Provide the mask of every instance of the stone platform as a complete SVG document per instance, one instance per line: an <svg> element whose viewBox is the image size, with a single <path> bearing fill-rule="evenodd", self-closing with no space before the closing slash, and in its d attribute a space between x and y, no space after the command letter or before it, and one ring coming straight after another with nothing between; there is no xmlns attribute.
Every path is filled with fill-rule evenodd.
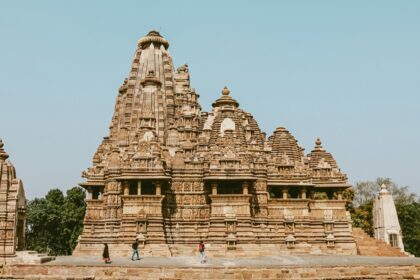
<svg viewBox="0 0 420 280"><path fill-rule="evenodd" d="M145 257L139 261L132 261L128 258L114 258L112 264L104 264L99 257L70 257L59 257L54 261L40 265L19 265L3 266L0 275L0 279L22 279L79 280L142 279L265 279L339 279L343 280L358 279L420 279L420 258L349 256L286 256L282 257L276 256L270 256L254 258L209 258L206 264L200 264L198 256L170 257Z"/></svg>

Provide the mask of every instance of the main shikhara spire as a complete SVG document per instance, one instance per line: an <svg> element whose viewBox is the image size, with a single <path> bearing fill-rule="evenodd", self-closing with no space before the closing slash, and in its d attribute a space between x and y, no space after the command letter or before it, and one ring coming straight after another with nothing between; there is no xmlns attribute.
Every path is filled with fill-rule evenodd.
<svg viewBox="0 0 420 280"><path fill-rule="evenodd" d="M339 169L332 155L324 150L319 138L313 151L307 155L289 131L282 127L277 128L272 136L267 138L252 115L242 109L228 88L224 87L211 112L202 112L198 100L199 96L190 85L190 74L187 64L175 69L168 49L170 43L156 31L152 31L139 40L129 74L119 90L108 136L103 139L93 158L93 166L82 173L88 181L80 184L88 191L85 227L75 254L84 254L105 240L115 247L124 246L137 237L158 254L169 251L153 244L188 244L196 242L200 238L217 245L220 250L245 244L277 244L281 250L287 250L283 245L293 239L293 245L306 244L310 250L328 250L338 245L340 252L352 254L355 250L354 241L348 228L349 219L346 214L342 193L348 187L347 178ZM324 193L329 199L321 202L317 200L317 193Z"/></svg>

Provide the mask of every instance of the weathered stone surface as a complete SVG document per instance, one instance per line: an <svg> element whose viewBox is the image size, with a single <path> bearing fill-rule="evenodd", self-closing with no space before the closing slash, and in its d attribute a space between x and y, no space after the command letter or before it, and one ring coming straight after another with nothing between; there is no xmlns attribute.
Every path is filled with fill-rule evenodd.
<svg viewBox="0 0 420 280"><path fill-rule="evenodd" d="M284 254L356 254L356 248L341 192L349 187L346 175L342 173L332 155L324 150L318 138L314 148L307 156L289 131L282 127L277 128L272 136L266 137L251 114L242 110L226 86L214 104L212 112L202 112L198 100L199 96L191 86L188 64L175 69L168 50L169 44L157 31L151 31L148 35L140 39L129 75L119 90L108 136L103 139L93 158L93 166L82 172L87 181L81 184L88 192L84 229L74 255L98 254L102 249L102 243L107 242L113 255L129 255L131 241L141 235L143 251L152 256L189 255L201 238L208 245L209 255L261 255L273 253Z"/></svg>
<svg viewBox="0 0 420 280"><path fill-rule="evenodd" d="M16 171L11 162L7 160L9 156L5 151L3 142L0 138L0 241L0 263L11 261L16 258L16 250L21 250L25 245L26 200L24 191L22 181L16 177Z"/></svg>
<svg viewBox="0 0 420 280"><path fill-rule="evenodd" d="M110 265L100 264L100 259L85 261L81 258L73 257L58 258L55 262L43 265L6 265L0 272L0 279L93 279L98 280L121 279L325 279L339 279L343 280L364 279L419 279L420 271L420 260L413 258L394 258L345 256L338 258L330 256L293 257L283 258L269 257L254 259L250 258L244 259L210 259L208 263L204 265L199 263L198 256L192 264L192 258L177 257L173 258L147 258L139 262L132 262L127 259L117 259ZM88 263L88 265L79 262Z"/></svg>

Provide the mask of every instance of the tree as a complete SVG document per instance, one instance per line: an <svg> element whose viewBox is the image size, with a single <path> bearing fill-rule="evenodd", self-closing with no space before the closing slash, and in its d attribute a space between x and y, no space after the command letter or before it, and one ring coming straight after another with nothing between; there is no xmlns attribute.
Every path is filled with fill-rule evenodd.
<svg viewBox="0 0 420 280"><path fill-rule="evenodd" d="M373 204L373 200L371 200L356 208L351 208L350 212L353 223L353 226L356 227L363 229L368 235L373 236L374 232L373 225L373 217L372 212Z"/></svg>
<svg viewBox="0 0 420 280"><path fill-rule="evenodd" d="M403 242L405 247L405 251L409 252L414 255L418 257L420 256L420 201L419 201L408 204L397 204L396 206L399 219L400 225L402 229L403 237Z"/></svg>
<svg viewBox="0 0 420 280"><path fill-rule="evenodd" d="M76 244L77 239L82 230L84 214L86 206L85 203L85 193L83 189L79 187L75 187L67 191L65 197L60 189L53 189L49 191L45 198L36 198L28 203L27 218L27 245L28 249L44 252L54 255L70 255Z"/></svg>

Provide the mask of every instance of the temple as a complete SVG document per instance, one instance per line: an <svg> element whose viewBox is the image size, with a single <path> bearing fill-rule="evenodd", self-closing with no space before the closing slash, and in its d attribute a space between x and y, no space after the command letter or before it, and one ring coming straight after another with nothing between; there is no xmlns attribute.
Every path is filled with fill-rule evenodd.
<svg viewBox="0 0 420 280"><path fill-rule="evenodd" d="M381 190L375 199L373 205L373 219L374 237L379 240L381 240L395 248L399 248L404 253L404 246L402 238L402 233L396 209L392 195L389 192L384 184L381 186Z"/></svg>
<svg viewBox="0 0 420 280"><path fill-rule="evenodd" d="M104 137L93 157L93 165L81 174L87 181L79 184L87 190L87 206L83 231L73 255L90 255L101 250L104 242L108 243L113 254L127 255L134 239L138 238L142 245L142 254L161 256L189 254L194 251L199 240L205 241L208 255L243 254L247 256L270 254L334 254L353 255L357 253L349 216L346 210L342 192L350 187L345 174L341 172L333 156L323 148L318 138L312 151L307 155L287 128L279 127L267 138L252 115L242 109L227 87L222 90L219 98L212 103L212 112L202 112L197 92L191 87L188 64L175 69L168 48L170 43L157 32L152 31L139 40L129 74L119 90L108 136Z"/></svg>
<svg viewBox="0 0 420 280"><path fill-rule="evenodd" d="M3 142L0 138L0 264L8 263L17 257L15 252L18 250L22 250L25 246L26 201L22 181L16 177L16 172L14 167L11 162L7 160L9 156L5 151Z"/></svg>

